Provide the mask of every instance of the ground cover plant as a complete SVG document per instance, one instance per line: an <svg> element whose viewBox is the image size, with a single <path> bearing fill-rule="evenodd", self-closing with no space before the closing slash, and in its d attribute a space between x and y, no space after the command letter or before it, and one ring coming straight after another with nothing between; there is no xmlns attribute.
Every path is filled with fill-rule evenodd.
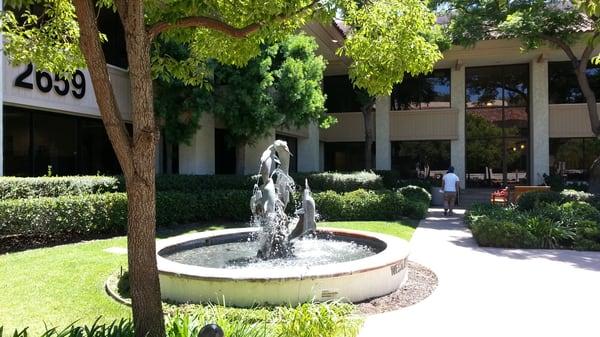
<svg viewBox="0 0 600 337"><path fill-rule="evenodd" d="M110 275L126 268L126 255L116 254L105 251L110 248L126 248L126 238L121 236L108 239L90 241L0 255L0 318L0 325L4 325L5 336L12 336L13 330L28 327L29 336L40 336L45 330L44 323L51 327L58 327L58 332L76 320L77 325L92 325L98 316L103 316L99 323L104 324L123 318L127 320L130 316L130 309L109 298L104 292L103 285ZM319 226L346 228L373 231L396 236L409 240L414 230L415 222L398 221L394 222L359 221L361 222L322 222ZM219 225L182 226L159 229L159 237L162 238L194 231L222 229L231 226L239 227L244 225L239 223L227 223ZM226 317L249 316L250 312L232 308ZM317 310L317 308L301 308L293 313L300 316L306 315L306 310ZM179 307L169 306L167 312L174 312ZM283 317L271 312L269 317ZM334 310L325 306L318 310ZM186 312L191 315L196 314L191 311ZM286 315L292 315L291 311Z"/></svg>
<svg viewBox="0 0 600 337"><path fill-rule="evenodd" d="M600 213L593 195L583 192L566 190L560 193L552 191L539 191L525 193L514 206L505 207L497 205L474 205L467 213L465 219L479 245L483 246L513 248L537 248L552 249L556 248L586 250L600 250Z"/></svg>

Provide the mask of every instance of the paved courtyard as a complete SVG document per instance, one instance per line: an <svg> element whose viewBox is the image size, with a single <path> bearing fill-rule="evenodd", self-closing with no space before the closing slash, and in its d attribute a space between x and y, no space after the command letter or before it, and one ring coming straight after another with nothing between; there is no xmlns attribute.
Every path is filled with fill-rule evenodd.
<svg viewBox="0 0 600 337"><path fill-rule="evenodd" d="M525 250L486 248L478 247L462 219L463 211L459 210L455 217L443 217L442 209L430 209L429 216L421 222L411 241L411 260L429 267L438 275L439 286L429 298L413 306L392 312L369 316L359 337L402 336L600 336L599 316L600 310L600 252L583 252L563 250Z"/></svg>

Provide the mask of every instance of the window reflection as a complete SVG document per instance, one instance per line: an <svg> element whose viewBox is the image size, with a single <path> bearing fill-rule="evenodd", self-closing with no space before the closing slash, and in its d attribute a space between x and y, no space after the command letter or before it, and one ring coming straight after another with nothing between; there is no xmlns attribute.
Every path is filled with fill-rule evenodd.
<svg viewBox="0 0 600 337"><path fill-rule="evenodd" d="M419 178L440 178L447 170L450 165L450 141L442 140L434 140L430 141L398 141L392 142L392 169L400 172L402 177Z"/></svg>
<svg viewBox="0 0 600 337"><path fill-rule="evenodd" d="M120 167L102 123L100 119L78 117L62 114L20 108L4 105L4 171L5 175L22 176L35 176L46 175L49 171L49 166L53 175L102 174L117 174L121 172Z"/></svg>
<svg viewBox="0 0 600 337"><path fill-rule="evenodd" d="M328 113L353 112L360 112L361 105L356 91L351 81L347 75L341 75L339 76L326 76L323 81L323 89L326 95L327 95L325 105Z"/></svg>
<svg viewBox="0 0 600 337"><path fill-rule="evenodd" d="M364 149L365 147L364 142L328 142L324 144L324 152L325 156L324 161L325 171L356 171L365 169L365 153ZM373 150L376 148L373 144Z"/></svg>
<svg viewBox="0 0 600 337"><path fill-rule="evenodd" d="M440 108L450 108L450 69L438 69L427 75L413 76L406 75L402 82L394 86L391 96L391 110L397 110L431 109Z"/></svg>
<svg viewBox="0 0 600 337"><path fill-rule="evenodd" d="M528 163L529 157L528 141L529 137L528 82L529 78L528 65L514 65L466 68L466 129L467 179L470 186L487 185L521 184L527 182Z"/></svg>
<svg viewBox="0 0 600 337"><path fill-rule="evenodd" d="M548 64L549 96L549 100L550 104L579 103L584 103L585 99L579 87L571 62L551 62ZM595 93L596 97L600 97L600 66L589 63L586 72L590 86Z"/></svg>
<svg viewBox="0 0 600 337"><path fill-rule="evenodd" d="M594 161L600 154L600 140L593 138L550 138L550 172L560 175L569 180L584 181L588 180L589 169Z"/></svg>

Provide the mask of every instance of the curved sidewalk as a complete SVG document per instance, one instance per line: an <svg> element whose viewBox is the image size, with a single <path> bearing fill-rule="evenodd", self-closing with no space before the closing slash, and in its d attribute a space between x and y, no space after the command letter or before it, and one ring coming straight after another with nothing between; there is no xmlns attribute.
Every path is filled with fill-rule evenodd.
<svg viewBox="0 0 600 337"><path fill-rule="evenodd" d="M599 316L600 312L600 252L583 252L564 250L525 250L486 248L479 248L461 218L465 211L458 210L455 216L444 217L440 209L431 209L428 217L420 223L412 238L410 259L431 268L438 275L439 285L432 295L422 302L400 310L368 317L359 337L401 336L600 336Z"/></svg>

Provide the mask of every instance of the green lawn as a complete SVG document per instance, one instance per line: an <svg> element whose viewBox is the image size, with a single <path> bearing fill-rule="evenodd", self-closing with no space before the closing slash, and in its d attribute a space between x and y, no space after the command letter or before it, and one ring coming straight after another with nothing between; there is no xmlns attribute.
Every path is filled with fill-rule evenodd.
<svg viewBox="0 0 600 337"><path fill-rule="evenodd" d="M0 255L0 326L4 326L5 334L17 328L28 327L33 336L44 330L44 323L50 327L54 326L63 327L75 321L79 324L90 324L100 315L107 321L130 316L129 308L115 302L106 295L103 288L104 283L108 276L122 267L126 269L127 261L126 256L105 252L105 249L113 247L126 248L126 237L117 237L111 239L99 240ZM415 228L407 222L396 222L360 221L358 222L323 222L320 226L336 227L372 231L394 235L409 240ZM163 232L159 236L166 237L196 230L192 227L188 226ZM211 226L210 230L231 226L227 225Z"/></svg>

